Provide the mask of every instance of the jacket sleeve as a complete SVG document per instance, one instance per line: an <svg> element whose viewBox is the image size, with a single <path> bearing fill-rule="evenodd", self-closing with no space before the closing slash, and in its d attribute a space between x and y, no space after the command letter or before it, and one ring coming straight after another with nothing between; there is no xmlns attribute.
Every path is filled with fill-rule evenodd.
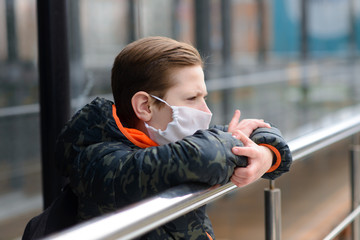
<svg viewBox="0 0 360 240"><path fill-rule="evenodd" d="M277 168L271 171L264 174L262 178L270 179L274 179L280 176L284 173L289 171L292 160L292 155L289 147L286 142L283 138L280 131L274 127L269 128L258 128L250 135L250 139L259 145L263 144L274 147L273 151L277 152L277 158L280 158L274 161L277 162Z"/></svg>
<svg viewBox="0 0 360 240"><path fill-rule="evenodd" d="M275 159L275 165L277 161L278 166L271 171L264 174L262 178L270 179L274 179L280 176L284 173L289 171L292 161L292 155L290 150L279 129L273 126L270 128L258 128L253 131L249 138L257 144L262 145L273 146L272 150L278 153L279 159ZM227 131L229 126L225 125L225 126L220 125L216 125L213 127L222 131Z"/></svg>
<svg viewBox="0 0 360 240"><path fill-rule="evenodd" d="M161 146L135 150L125 146L118 142L94 144L90 146L78 156L78 160L74 165L71 182L77 194L83 197L89 197L97 199L99 202L108 201L107 206L110 202L122 205L139 200L157 193L176 185L191 182L196 182L205 183L209 185L224 184L228 182L236 166L247 166L247 159L242 156L236 156L231 151L232 146L243 146L240 141L232 137L229 133L216 129L209 130L199 130L195 134L177 142Z"/></svg>

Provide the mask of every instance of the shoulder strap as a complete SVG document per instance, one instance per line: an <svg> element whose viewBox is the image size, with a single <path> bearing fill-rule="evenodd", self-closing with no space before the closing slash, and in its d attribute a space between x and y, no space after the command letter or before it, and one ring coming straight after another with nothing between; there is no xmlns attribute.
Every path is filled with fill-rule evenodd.
<svg viewBox="0 0 360 240"><path fill-rule="evenodd" d="M34 217L30 220L26 226L22 239L24 240L37 239L75 225L77 221L77 208L78 204L76 195L72 192L69 186L66 186L64 190L54 202L38 216Z"/></svg>

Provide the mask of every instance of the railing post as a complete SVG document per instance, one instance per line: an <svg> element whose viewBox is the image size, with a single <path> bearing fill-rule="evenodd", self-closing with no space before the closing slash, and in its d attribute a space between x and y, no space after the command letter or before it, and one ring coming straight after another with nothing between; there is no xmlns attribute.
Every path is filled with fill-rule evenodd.
<svg viewBox="0 0 360 240"><path fill-rule="evenodd" d="M56 197L60 194L63 180L55 165L55 145L58 135L65 124L69 120L71 111L70 100L70 91L68 47L67 20L67 1L49 0L37 0L37 18L38 36L39 86L40 108L41 140L42 177L44 209L48 207Z"/></svg>
<svg viewBox="0 0 360 240"><path fill-rule="evenodd" d="M350 160L351 182L351 209L352 211L358 207L360 203L360 172L359 174L360 166L360 149L359 140L357 139L358 135L355 135L353 141L354 145L351 147L350 154ZM359 217L356 217L352 224L352 239L355 240L359 240L360 238L360 227L359 223L360 223Z"/></svg>
<svg viewBox="0 0 360 240"><path fill-rule="evenodd" d="M281 238L281 193L280 189L276 189L275 186L275 182L274 180L270 180L270 187L265 189L265 239L268 240L280 240Z"/></svg>

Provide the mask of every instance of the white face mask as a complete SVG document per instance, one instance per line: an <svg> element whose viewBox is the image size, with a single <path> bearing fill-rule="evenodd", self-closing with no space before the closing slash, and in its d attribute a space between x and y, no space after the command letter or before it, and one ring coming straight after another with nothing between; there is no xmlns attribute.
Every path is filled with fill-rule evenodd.
<svg viewBox="0 0 360 240"><path fill-rule="evenodd" d="M165 101L155 96L151 95L154 98L164 103L169 106L172 110L172 121L168 123L166 130L156 129L145 122L145 127L147 128L150 138L154 141L160 145L163 145L171 142L175 142L193 134L198 130L203 129L208 129L213 114L196 109L188 107L182 106L171 106Z"/></svg>

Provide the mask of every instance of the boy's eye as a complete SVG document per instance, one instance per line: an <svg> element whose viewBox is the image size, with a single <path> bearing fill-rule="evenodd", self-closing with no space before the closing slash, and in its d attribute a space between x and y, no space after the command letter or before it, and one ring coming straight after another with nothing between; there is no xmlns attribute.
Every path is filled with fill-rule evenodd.
<svg viewBox="0 0 360 240"><path fill-rule="evenodd" d="M187 99L191 101L196 99L196 96L192 97L189 98Z"/></svg>
<svg viewBox="0 0 360 240"><path fill-rule="evenodd" d="M193 101L198 99L198 97L196 96L192 96L194 97L190 97L186 100ZM206 101L208 97L206 96L202 98L205 100L203 101Z"/></svg>

